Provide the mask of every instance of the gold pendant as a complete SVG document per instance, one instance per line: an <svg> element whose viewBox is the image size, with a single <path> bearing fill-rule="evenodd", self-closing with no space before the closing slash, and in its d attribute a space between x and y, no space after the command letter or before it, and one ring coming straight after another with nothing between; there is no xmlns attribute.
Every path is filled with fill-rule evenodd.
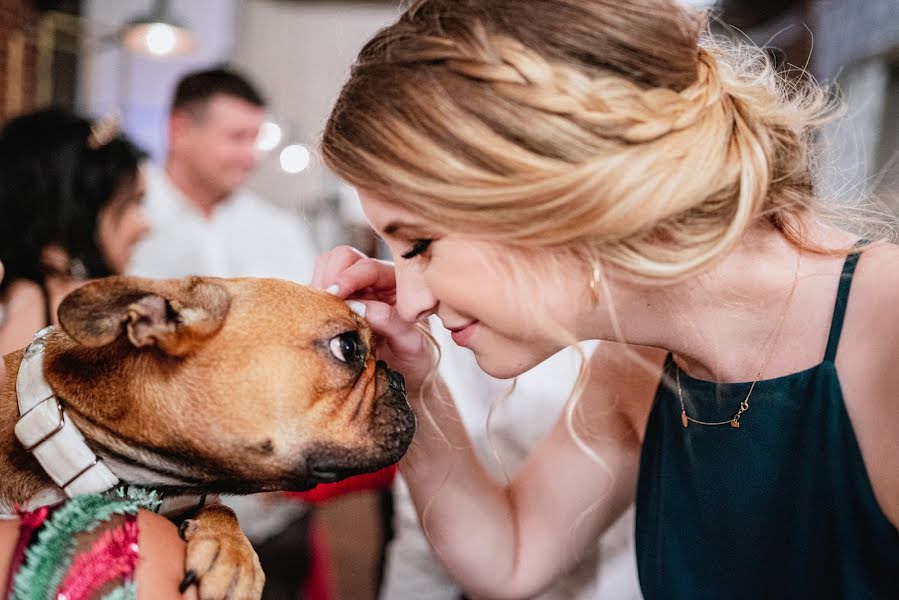
<svg viewBox="0 0 899 600"><path fill-rule="evenodd" d="M730 425L734 428L739 428L740 426L739 420L735 419L731 421Z"/></svg>
<svg viewBox="0 0 899 600"><path fill-rule="evenodd" d="M689 423L685 410L682 410L681 419L684 428L687 428Z"/></svg>

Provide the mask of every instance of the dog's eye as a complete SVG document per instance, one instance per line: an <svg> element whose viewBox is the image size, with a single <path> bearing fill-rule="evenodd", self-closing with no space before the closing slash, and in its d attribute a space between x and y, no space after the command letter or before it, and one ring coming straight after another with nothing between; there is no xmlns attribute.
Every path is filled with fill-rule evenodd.
<svg viewBox="0 0 899 600"><path fill-rule="evenodd" d="M363 354L363 348L357 332L346 332L331 339L329 343L329 348L332 354L339 360L346 363L354 363L360 360Z"/></svg>

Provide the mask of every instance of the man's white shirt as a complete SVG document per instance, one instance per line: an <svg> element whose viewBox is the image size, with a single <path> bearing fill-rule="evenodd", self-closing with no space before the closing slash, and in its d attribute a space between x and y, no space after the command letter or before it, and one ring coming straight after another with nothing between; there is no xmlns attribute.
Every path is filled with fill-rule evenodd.
<svg viewBox="0 0 899 600"><path fill-rule="evenodd" d="M311 280L317 251L309 228L305 226L298 216L271 204L246 189L239 191L219 204L209 218L204 215L186 199L184 195L160 168L149 167L145 170L148 184L143 208L154 230L136 248L129 271L133 275L157 278L178 278L190 275L200 275L224 277L270 277L286 279L305 284Z"/></svg>

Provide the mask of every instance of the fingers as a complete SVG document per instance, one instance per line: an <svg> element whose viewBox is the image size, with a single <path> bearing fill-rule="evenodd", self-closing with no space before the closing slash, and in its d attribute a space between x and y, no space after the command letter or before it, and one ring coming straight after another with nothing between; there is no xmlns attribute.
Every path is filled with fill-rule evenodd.
<svg viewBox="0 0 899 600"><path fill-rule="evenodd" d="M333 283L335 276L357 261L367 259L366 255L354 248L349 246L343 245L321 255L316 260L311 285L321 288L326 288Z"/></svg>
<svg viewBox="0 0 899 600"><path fill-rule="evenodd" d="M392 263L373 259L365 259L355 263L339 273L332 280L331 285L336 285L337 289L328 290L342 298L365 298L383 300L393 302L396 294L396 281L394 268Z"/></svg>
<svg viewBox="0 0 899 600"><path fill-rule="evenodd" d="M373 331L382 338L387 352L379 352L379 358L385 359L392 368L400 372L407 378L407 389L417 389L436 365L436 357L432 348L421 333L419 325L405 321L393 306L382 302L366 301L366 318Z"/></svg>
<svg viewBox="0 0 899 600"><path fill-rule="evenodd" d="M344 299L351 298L365 298L385 300L392 300L395 296L396 281L393 263L369 258L354 248L347 246L340 246L318 258L312 281L312 285L325 289Z"/></svg>

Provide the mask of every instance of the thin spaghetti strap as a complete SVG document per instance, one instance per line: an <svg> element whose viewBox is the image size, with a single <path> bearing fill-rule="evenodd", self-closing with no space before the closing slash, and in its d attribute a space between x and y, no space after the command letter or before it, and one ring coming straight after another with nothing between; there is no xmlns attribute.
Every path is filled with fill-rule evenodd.
<svg viewBox="0 0 899 600"><path fill-rule="evenodd" d="M824 361L834 362L836 355L844 320L854 272L861 253L856 252L846 257L841 274L831 324ZM867 242L863 240L856 244L856 247Z"/></svg>

